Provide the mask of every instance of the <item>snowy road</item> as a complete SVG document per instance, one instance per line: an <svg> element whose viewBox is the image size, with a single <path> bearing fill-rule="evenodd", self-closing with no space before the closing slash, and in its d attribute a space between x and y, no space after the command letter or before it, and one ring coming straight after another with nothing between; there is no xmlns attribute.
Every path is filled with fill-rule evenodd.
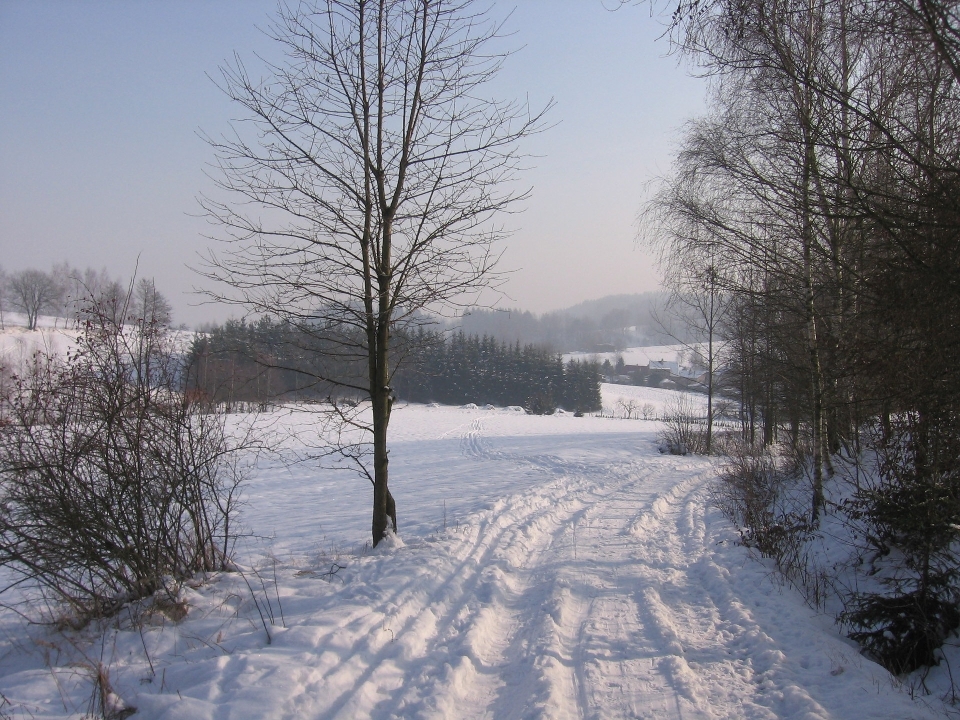
<svg viewBox="0 0 960 720"><path fill-rule="evenodd" d="M395 448L398 499L408 510L404 539L372 552L343 554L343 569L330 581L318 577L333 559L328 555L307 559L310 514L297 509L314 486L286 479L281 488L262 478L248 497L259 530L274 530L277 565L263 564L252 595L244 580L226 574L190 592L187 620L107 632L111 678L119 696L139 709L137 717L173 720L280 718L921 718L938 716L896 689L889 676L838 636L829 619L818 618L735 543L736 534L710 504L709 485L715 473L709 460L658 455L653 422L529 417L507 413L424 408L410 411ZM22 704L36 717L64 717L63 710L82 710L83 681L35 664L17 668L9 651L0 665L0 690L14 701L58 686L59 704ZM445 529L435 513L441 497L449 517ZM360 530L366 525L365 504L353 508Z"/></svg>

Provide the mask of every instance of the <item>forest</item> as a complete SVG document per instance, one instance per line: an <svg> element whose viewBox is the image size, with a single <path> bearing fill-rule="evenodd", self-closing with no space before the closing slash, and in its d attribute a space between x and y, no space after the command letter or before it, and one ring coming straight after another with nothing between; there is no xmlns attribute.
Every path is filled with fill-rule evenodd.
<svg viewBox="0 0 960 720"><path fill-rule="evenodd" d="M686 126L674 167L645 211L676 302L696 316L703 337L722 345L728 377L745 410L743 450L730 479L738 490L739 518L766 552L782 557L838 519L861 541L858 557L884 585L878 592L843 588L843 620L867 652L898 673L937 662L936 649L959 624L960 568L955 548L960 537L960 165L960 28L955 4L908 0L795 2L791 0L683 0L676 9L669 33L676 49L713 80L709 113ZM803 493L802 504L785 505L780 463L785 455ZM798 554L786 564L802 570L805 561Z"/></svg>
<svg viewBox="0 0 960 720"><path fill-rule="evenodd" d="M421 328L394 338L398 365L391 370L391 386L395 399L413 402L435 402L458 405L466 403L521 406L534 414L545 414L559 407L576 413L600 410L600 367L595 363L571 361L564 363L559 355L535 344L501 343L488 336L481 337ZM252 323L234 320L211 326L195 340L190 355L190 386L210 398L229 405L239 402L268 403L281 399L324 400L330 397L352 400L361 396L351 393L350 386L358 372L356 362L339 359L335 348L319 348L316 339L291 326L265 316ZM334 381L316 381L319 375Z"/></svg>

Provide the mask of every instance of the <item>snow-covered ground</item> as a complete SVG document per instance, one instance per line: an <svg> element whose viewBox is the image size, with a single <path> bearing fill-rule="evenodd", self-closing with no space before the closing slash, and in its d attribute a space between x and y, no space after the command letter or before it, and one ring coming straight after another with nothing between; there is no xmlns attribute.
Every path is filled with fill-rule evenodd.
<svg viewBox="0 0 960 720"><path fill-rule="evenodd" d="M63 319L51 316L39 316L36 330L27 330L25 316L20 313L4 312L3 328L0 332L0 364L5 363L15 367L21 365L37 351L52 355L62 354L75 344L78 333L74 325Z"/></svg>
<svg viewBox="0 0 960 720"><path fill-rule="evenodd" d="M608 359L614 365L621 356L626 365L647 365L652 361L680 362L684 349L683 345L666 345L661 346L630 347L618 352L595 353L581 352L564 353L563 358L565 363L571 359L581 361L586 360L602 363Z"/></svg>
<svg viewBox="0 0 960 720"><path fill-rule="evenodd" d="M320 718L931 718L943 707L912 700L883 669L861 657L852 643L840 637L832 621L811 610L736 542L737 534L711 505L712 460L658 454L655 421L560 415L536 417L504 409L409 406L396 407L392 419L391 481L399 512L400 538L368 549L370 485L354 477L270 459L249 479L243 520L249 534L238 555L245 574L214 575L186 590L187 617L178 623L157 612L136 624L126 612L99 627L78 632L28 624L11 610L0 611L0 718L78 718L91 707L94 674L101 667L120 703L139 708L135 718L166 720ZM304 429L313 417L301 410L279 409L271 417L279 427Z"/></svg>
<svg viewBox="0 0 960 720"><path fill-rule="evenodd" d="M707 397L700 393L688 393L665 389L642 386L611 384L602 384L603 416L631 419L658 419L676 409L680 402L689 407L702 410L702 414L706 416Z"/></svg>
<svg viewBox="0 0 960 720"><path fill-rule="evenodd" d="M0 330L0 364L13 368L25 366L37 351L49 356L65 355L68 350L76 347L80 332L76 325L76 321L54 316L38 316L35 330L28 330L26 326L26 317L23 313L3 312L3 326ZM172 348L181 353L188 352L196 336L196 332L186 329L173 329L168 337L172 343Z"/></svg>

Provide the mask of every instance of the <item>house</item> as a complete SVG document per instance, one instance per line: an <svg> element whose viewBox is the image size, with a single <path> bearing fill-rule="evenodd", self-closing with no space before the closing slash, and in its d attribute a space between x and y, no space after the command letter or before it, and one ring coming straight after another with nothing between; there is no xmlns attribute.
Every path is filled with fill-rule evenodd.
<svg viewBox="0 0 960 720"><path fill-rule="evenodd" d="M654 366L652 362L650 366L648 366L645 376L645 380L643 384L653 387L660 387L662 382L669 379L674 375L669 368L659 368Z"/></svg>
<svg viewBox="0 0 960 720"><path fill-rule="evenodd" d="M648 367L652 370L668 370L673 375L680 375L678 361L669 361L660 359L662 360L651 360Z"/></svg>
<svg viewBox="0 0 960 720"><path fill-rule="evenodd" d="M647 365L634 365L624 364L616 375L605 376L604 380L615 384L638 385L668 389L695 392L706 392L706 386L696 378L680 371L678 362L665 360L653 360Z"/></svg>

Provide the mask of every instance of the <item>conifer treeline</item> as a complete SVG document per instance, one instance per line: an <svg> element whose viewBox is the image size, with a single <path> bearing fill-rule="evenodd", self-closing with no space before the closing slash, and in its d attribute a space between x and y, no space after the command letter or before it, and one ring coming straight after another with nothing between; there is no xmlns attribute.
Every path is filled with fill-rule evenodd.
<svg viewBox="0 0 960 720"><path fill-rule="evenodd" d="M392 385L397 398L413 402L468 403L523 406L534 413L550 412L557 406L571 411L591 412L601 409L599 366L594 363L564 362L560 356L539 346L501 343L489 337L453 335L421 329L414 333L393 338L401 364L393 374ZM348 380L363 373L365 369L339 359L332 349L323 347L284 324L263 317L254 323L233 320L210 328L195 341L191 351L191 386L217 402L263 402L284 399L321 399L336 391L330 384L315 381L318 376Z"/></svg>
<svg viewBox="0 0 960 720"><path fill-rule="evenodd" d="M601 409L600 385L600 369L596 363L564 362L560 356L539 346L501 343L490 337L467 336L460 332L447 340L442 333L420 331L412 338L410 362L396 375L394 388L400 398L415 402L438 402L446 404L478 403L502 406L521 405L535 413L548 412L557 406L572 411L590 412Z"/></svg>
<svg viewBox="0 0 960 720"><path fill-rule="evenodd" d="M194 340L190 353L190 387L217 403L264 402L281 399L309 399L311 389L307 386L305 373L296 369L304 363L292 347L293 329L286 324L275 322L270 317L264 317L253 323L234 320L206 328Z"/></svg>

